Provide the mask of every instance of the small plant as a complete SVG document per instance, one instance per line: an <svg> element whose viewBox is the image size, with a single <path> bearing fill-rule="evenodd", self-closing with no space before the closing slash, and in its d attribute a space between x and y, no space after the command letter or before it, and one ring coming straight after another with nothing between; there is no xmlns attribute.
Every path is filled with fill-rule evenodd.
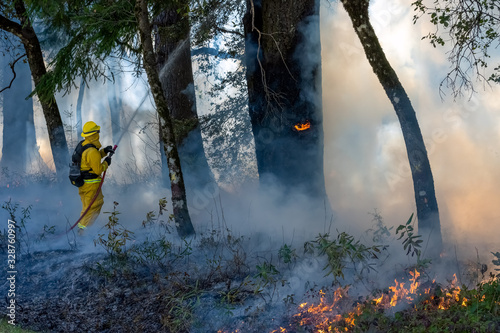
<svg viewBox="0 0 500 333"><path fill-rule="evenodd" d="M279 275L279 272L274 265L265 261L264 263L260 265L256 265L256 268L258 272L255 276L255 278L258 278L264 283L260 286L264 287L268 285L269 284L275 284L277 281L276 276Z"/></svg>
<svg viewBox="0 0 500 333"><path fill-rule="evenodd" d="M146 227L150 227L156 224L157 224L165 228L168 233L170 233L170 230L167 223L165 222L170 222L173 220L173 216L171 215L170 214L167 221L165 221L159 218L167 211L166 207L167 203L166 197L159 199L159 207L157 215L154 211L149 211L146 215L146 219L142 221L142 226L146 228Z"/></svg>
<svg viewBox="0 0 500 333"><path fill-rule="evenodd" d="M106 251L109 254L113 257L126 257L126 243L134 238L132 238L133 233L122 226L119 222L118 216L120 213L116 209L118 203L114 202L113 212L105 212L105 214L110 214L108 221L104 227L109 231L106 238L104 234L99 234L99 238L96 240L94 240L94 245L97 246L97 244L101 245Z"/></svg>
<svg viewBox="0 0 500 333"><path fill-rule="evenodd" d="M384 224L383 219L380 213L375 209L373 213L368 213L373 216L372 217L372 222L374 222L373 228L367 230L367 233L371 232L372 234L372 239L374 243L379 244L383 243L386 240L391 236L391 232L390 232L393 228L394 227L386 228L388 227Z"/></svg>
<svg viewBox="0 0 500 333"><path fill-rule="evenodd" d="M375 270L372 263L368 262L372 259L378 259L377 254L381 252L382 246L376 245L369 247L363 244L358 241L354 241L354 237L344 232L338 234L337 238L333 240L329 240L329 234L320 234L315 240L304 243L304 252L313 254L326 255L328 263L323 269L326 273L325 276L332 275L336 284L340 277L344 280L344 269L346 269L348 263L352 264L361 263L362 265L361 274L365 271Z"/></svg>
<svg viewBox="0 0 500 333"><path fill-rule="evenodd" d="M295 261L296 261L297 257L298 257L295 250L290 246L286 244L282 245L278 252L278 256L281 261L286 264L289 264Z"/></svg>
<svg viewBox="0 0 500 333"><path fill-rule="evenodd" d="M42 241L42 240L46 239L47 235L54 235L55 233L55 226L52 226L44 225L43 232L39 235L38 240L38 241Z"/></svg>
<svg viewBox="0 0 500 333"><path fill-rule="evenodd" d="M134 257L139 263L160 263L167 257L171 254L172 250L172 243L162 238L155 240L147 240L140 244L134 247L132 250Z"/></svg>
<svg viewBox="0 0 500 333"><path fill-rule="evenodd" d="M31 219L31 212L32 206L30 205L24 208L21 207L21 213L20 217L16 217L16 213L19 207L19 203L13 204L11 200L10 198L8 202L7 200L1 208L8 212L10 220L15 221L16 233L16 238L18 246L19 252L28 255L30 254L30 245L29 236L26 224L29 219Z"/></svg>
<svg viewBox="0 0 500 333"><path fill-rule="evenodd" d="M415 235L413 225L412 227L412 222L414 214L412 213L410 217L407 222L403 225L399 225L396 231L396 235L400 232L399 240L406 236L403 240L404 250L407 251L406 255L411 254L412 257L416 255L417 261L415 268L420 271L426 269L431 262L431 259L422 259L421 254L421 243L424 242L420 239L422 235Z"/></svg>
<svg viewBox="0 0 500 333"><path fill-rule="evenodd" d="M256 281L254 285L254 294L259 295L264 298L267 296L271 300L273 299L279 282L283 287L286 283L286 280L280 278L280 273L276 267L270 262L264 261L261 265L256 265L257 273L254 277ZM264 292L264 288L268 286L272 286L272 290L269 294Z"/></svg>
<svg viewBox="0 0 500 333"><path fill-rule="evenodd" d="M171 262L173 262L179 259L189 259L190 255L193 253L192 244L192 239L189 240L183 239L183 245L178 246L177 252L172 254L175 256L174 260Z"/></svg>

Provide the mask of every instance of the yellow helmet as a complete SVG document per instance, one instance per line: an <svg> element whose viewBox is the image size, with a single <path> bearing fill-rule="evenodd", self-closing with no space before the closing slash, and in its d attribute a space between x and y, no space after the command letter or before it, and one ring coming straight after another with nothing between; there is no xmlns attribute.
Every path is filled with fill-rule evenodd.
<svg viewBox="0 0 500 333"><path fill-rule="evenodd" d="M100 126L98 126L95 122L91 121L87 122L86 122L83 127L83 131L81 134L82 137L87 137L100 132Z"/></svg>

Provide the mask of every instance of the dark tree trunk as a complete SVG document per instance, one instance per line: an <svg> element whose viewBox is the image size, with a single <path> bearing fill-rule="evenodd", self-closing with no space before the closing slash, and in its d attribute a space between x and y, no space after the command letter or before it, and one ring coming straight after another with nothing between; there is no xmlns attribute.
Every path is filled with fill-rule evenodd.
<svg viewBox="0 0 500 333"><path fill-rule="evenodd" d="M401 126L406 147L413 180L417 212L419 233L423 236L424 244L429 240L428 253L436 258L442 250L442 240L438 206L435 194L434 183L431 169L426 149L413 106L397 76L387 59L370 22L368 14L369 0L341 0L351 19L354 29L360 40L368 60L393 106L395 110Z"/></svg>
<svg viewBox="0 0 500 333"><path fill-rule="evenodd" d="M21 24L8 20L2 16L0 19L0 28L17 36L22 42L26 52L28 61L35 86L39 84L42 77L46 73L46 69L40 45L36 34L27 15L27 12L23 1L17 0L14 4L16 15ZM63 123L53 94L50 98L40 98L40 102L42 107L48 131L49 139L55 166L57 177L59 181L63 180L66 176L65 172L68 167L69 155L67 143L64 132Z"/></svg>
<svg viewBox="0 0 500 333"><path fill-rule="evenodd" d="M16 63L14 69L16 77L12 83L11 88L7 89L2 92L3 128L3 135L2 158L0 165L3 168L8 168L9 172L16 171L22 173L26 171L28 147L27 145L28 127L31 120L31 126L33 126L33 102L31 98L26 99L32 91L32 84L29 66L21 60ZM8 87L12 79L10 70L4 72L0 88ZM8 68L8 59L5 57L1 57L6 66L1 66L0 68Z"/></svg>
<svg viewBox="0 0 500 333"><path fill-rule="evenodd" d="M150 23L148 17L147 0L137 0L134 11L138 26L143 53L144 66L155 103L159 114L161 118L160 123L162 130L165 153L167 157L171 185L173 212L175 223L178 233L182 237L193 235L195 232L189 214L186 199L186 194L181 165L178 153L173 130L173 126L169 111L158 74L156 59L153 47Z"/></svg>
<svg viewBox="0 0 500 333"><path fill-rule="evenodd" d="M175 135L185 181L188 189L201 188L215 181L209 167L204 150L200 127L197 114L190 48L190 28L188 16L181 10L188 7L189 1L185 1L174 8L169 8L163 11L155 20L156 39L155 43L159 74L164 93L173 123Z"/></svg>
<svg viewBox="0 0 500 333"><path fill-rule="evenodd" d="M323 133L321 91L321 51L319 25L319 0L286 0L282 1L268 0L247 0L247 11L244 20L246 40L245 46L250 117L254 136L257 161L261 184L275 184L268 179L274 179L279 185L289 189L299 190L311 197L322 198L326 197L323 166Z"/></svg>

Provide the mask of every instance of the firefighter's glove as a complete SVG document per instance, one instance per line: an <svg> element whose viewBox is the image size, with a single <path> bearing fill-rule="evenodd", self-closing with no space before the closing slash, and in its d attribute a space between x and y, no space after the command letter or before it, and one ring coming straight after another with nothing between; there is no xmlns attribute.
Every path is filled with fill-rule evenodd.
<svg viewBox="0 0 500 333"><path fill-rule="evenodd" d="M114 153L113 147L111 145L109 146L108 146L103 149L106 154L110 153Z"/></svg>
<svg viewBox="0 0 500 333"><path fill-rule="evenodd" d="M105 158L104 161L107 162L108 166L112 165L111 164L111 157L109 156Z"/></svg>

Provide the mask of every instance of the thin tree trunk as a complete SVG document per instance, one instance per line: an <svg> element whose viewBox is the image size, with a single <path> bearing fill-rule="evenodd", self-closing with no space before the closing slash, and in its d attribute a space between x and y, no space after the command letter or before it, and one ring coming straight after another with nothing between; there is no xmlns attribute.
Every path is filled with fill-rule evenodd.
<svg viewBox="0 0 500 333"><path fill-rule="evenodd" d="M121 98L117 98L117 96L121 90L121 80L120 75L115 75L113 84L108 83L108 102L110 111L111 123L113 142L117 142L120 136L121 131L120 122L120 117L122 110L122 102Z"/></svg>
<svg viewBox="0 0 500 333"><path fill-rule="evenodd" d="M77 129L76 127L77 133L77 142L79 141L80 135L83 131L82 114L82 109L83 99L85 91L85 88L86 84L84 78L82 78L81 81L80 88L79 86L79 91L76 108L76 123Z"/></svg>
<svg viewBox="0 0 500 333"><path fill-rule="evenodd" d="M189 19L182 9L189 5L189 0L176 4L175 8L166 8L155 20L155 48L158 64L158 69L163 89L174 126L175 135L185 181L188 189L201 188L214 181L213 175L208 164L203 145L201 130L198 119L196 104L190 47L190 30Z"/></svg>
<svg viewBox="0 0 500 333"><path fill-rule="evenodd" d="M3 115L3 138L1 168L6 168L11 172L16 171L22 173L26 172L27 156L27 127L29 123L31 113L31 122L33 113L33 102L31 98L26 100L32 90L29 66L22 61L18 61L15 66L16 78L12 83L11 88L7 89L2 92L3 101L2 105ZM4 74L0 87L7 87L12 79L10 70ZM1 58L5 63L9 62L5 56ZM0 68L7 68L7 65Z"/></svg>
<svg viewBox="0 0 500 333"><path fill-rule="evenodd" d="M186 194L181 166L174 135L172 122L157 70L157 65L151 35L151 26L148 17L147 0L137 0L134 11L138 26L143 53L144 66L153 95L157 110L161 118L160 125L162 129L165 153L167 157L171 185L173 212L175 223L178 233L182 237L186 237L195 233L189 214L186 199Z"/></svg>
<svg viewBox="0 0 500 333"><path fill-rule="evenodd" d="M436 258L442 250L442 240L438 206L436 198L432 173L426 149L416 115L410 100L391 65L387 59L370 22L368 14L369 0L342 0L343 5L350 17L355 31L361 42L368 60L393 106L395 110L401 126L412 175L417 211L419 233L423 236L424 244L428 241L427 253Z"/></svg>
<svg viewBox="0 0 500 333"><path fill-rule="evenodd" d="M46 74L46 69L41 48L37 36L27 15L27 12L23 1L17 0L15 4L16 17L20 20L20 24L4 19L0 22L3 29L14 34L21 39L25 49L32 76L36 87L40 82L43 75ZM55 166L57 178L60 182L67 176L63 172L67 170L69 156L68 147L64 131L63 124L56 101L53 95L48 98L40 98L40 102L42 107L48 131L49 139Z"/></svg>
<svg viewBox="0 0 500 333"><path fill-rule="evenodd" d="M323 166L323 134L321 88L321 46L319 36L319 0L286 0L282 1L268 0L247 0L247 12L244 19L245 33L245 49L250 116L255 143L258 170L261 184L277 184L286 188L301 191L307 196L321 199L326 197Z"/></svg>

